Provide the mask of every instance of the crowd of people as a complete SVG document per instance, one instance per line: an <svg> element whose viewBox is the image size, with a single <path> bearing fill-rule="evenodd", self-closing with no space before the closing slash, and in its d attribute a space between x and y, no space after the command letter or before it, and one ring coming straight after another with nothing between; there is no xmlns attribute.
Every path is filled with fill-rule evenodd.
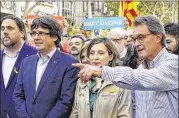
<svg viewBox="0 0 179 118"><path fill-rule="evenodd" d="M178 80L179 26L177 23L169 23L162 25L160 21L154 16L140 16L135 18L133 23L134 27L132 29L122 28L115 28L110 30L107 37L102 37L98 36L92 37L86 37L82 34L76 34L72 37L68 37L69 52L64 50L61 42L63 41L63 31L57 21L50 17L46 16L42 16L34 19L31 25L31 30L30 35L33 39L35 47L32 47L27 44L27 38L25 25L21 19L13 15L9 15L1 18L1 41L4 48L0 52L1 56L0 61L1 70L0 68L1 100L0 104L1 108L1 118L178 118Z"/></svg>

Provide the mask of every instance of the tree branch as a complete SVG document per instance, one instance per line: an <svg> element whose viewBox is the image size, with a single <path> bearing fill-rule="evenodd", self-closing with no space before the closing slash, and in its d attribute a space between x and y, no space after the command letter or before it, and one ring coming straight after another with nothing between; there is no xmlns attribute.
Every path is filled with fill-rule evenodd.
<svg viewBox="0 0 179 118"><path fill-rule="evenodd" d="M24 12L23 19L25 19L26 18L29 5L29 0L26 0Z"/></svg>
<svg viewBox="0 0 179 118"><path fill-rule="evenodd" d="M146 8L152 15L152 11L148 8L146 4L143 3L145 2L141 2L144 7L146 7Z"/></svg>
<svg viewBox="0 0 179 118"><path fill-rule="evenodd" d="M162 9L163 12L161 18L160 16L160 21L162 21L165 16L165 14L169 12L173 6L174 7L173 5L175 4L172 4L172 7L169 8L166 10L164 9L165 7L164 6L164 2L161 3L163 3L163 11Z"/></svg>
<svg viewBox="0 0 179 118"><path fill-rule="evenodd" d="M153 15L156 16L155 14L156 10L156 7L158 3L158 1L155 3Z"/></svg>
<svg viewBox="0 0 179 118"><path fill-rule="evenodd" d="M41 5L41 2L35 2L37 3L33 5L26 13L27 14L29 14L36 6Z"/></svg>

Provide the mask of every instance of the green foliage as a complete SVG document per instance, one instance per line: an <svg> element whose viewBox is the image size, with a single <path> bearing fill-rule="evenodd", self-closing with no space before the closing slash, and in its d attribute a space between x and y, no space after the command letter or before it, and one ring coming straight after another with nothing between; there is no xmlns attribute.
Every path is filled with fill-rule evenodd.
<svg viewBox="0 0 179 118"><path fill-rule="evenodd" d="M107 2L108 13L110 13L110 11L113 12L113 16L118 16L119 12L118 14L119 9L118 11L120 2L115 2L107 1L106 4Z"/></svg>
<svg viewBox="0 0 179 118"><path fill-rule="evenodd" d="M140 2L137 7L138 11L139 9L140 15L140 16L151 15L157 16L162 22L163 23L172 22L176 22L178 18L178 15L175 14L178 13L178 3L173 1L174 2L170 2L166 1L165 2L161 1L140 1Z"/></svg>
<svg viewBox="0 0 179 118"><path fill-rule="evenodd" d="M137 7L138 11L140 12L140 16L151 15L157 16L162 22L162 23L173 22L178 22L178 2L173 0L168 0L170 1L140 1ZM113 2L108 0L106 3L107 3L108 10L108 14L110 14L110 12L111 12L115 13L111 16L118 16L119 8L119 4L120 4L119 0L118 2Z"/></svg>

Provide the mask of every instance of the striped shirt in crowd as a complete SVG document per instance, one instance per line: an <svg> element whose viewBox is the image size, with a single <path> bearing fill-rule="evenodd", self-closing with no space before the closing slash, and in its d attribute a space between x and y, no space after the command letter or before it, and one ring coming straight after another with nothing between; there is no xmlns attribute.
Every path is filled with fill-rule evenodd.
<svg viewBox="0 0 179 118"><path fill-rule="evenodd" d="M106 66L102 67L102 79L113 81L114 84L122 88L131 89L131 90L135 90L136 110L136 118L178 118L178 57L179 56L168 53L164 47L158 54L150 63L150 69L146 69L146 63L147 62L143 61L142 65L140 65L138 69L132 69L128 67L117 67L113 68L107 67Z"/></svg>

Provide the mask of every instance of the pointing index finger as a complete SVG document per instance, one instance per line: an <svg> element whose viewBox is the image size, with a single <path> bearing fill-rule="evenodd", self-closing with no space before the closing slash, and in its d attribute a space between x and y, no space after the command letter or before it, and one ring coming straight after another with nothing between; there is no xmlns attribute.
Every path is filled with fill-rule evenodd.
<svg viewBox="0 0 179 118"><path fill-rule="evenodd" d="M85 64L79 63L73 63L72 66L77 67L81 69L85 67Z"/></svg>

